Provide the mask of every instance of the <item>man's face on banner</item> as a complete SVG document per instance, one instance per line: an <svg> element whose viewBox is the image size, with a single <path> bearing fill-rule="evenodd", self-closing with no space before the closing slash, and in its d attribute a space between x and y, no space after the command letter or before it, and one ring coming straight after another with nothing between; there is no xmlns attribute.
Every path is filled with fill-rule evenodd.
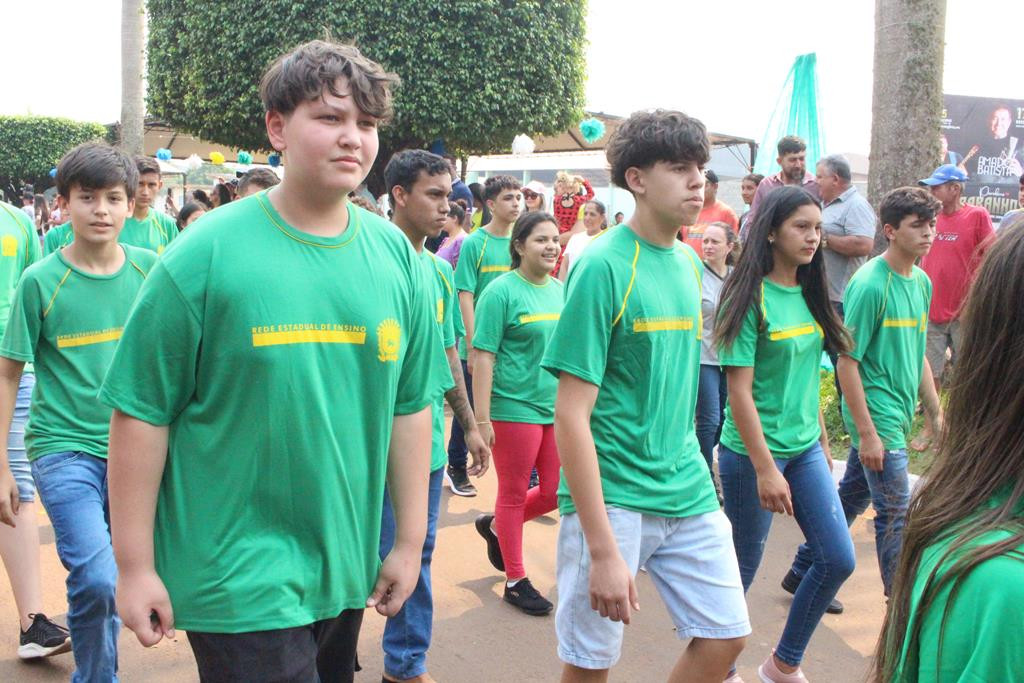
<svg viewBox="0 0 1024 683"><path fill-rule="evenodd" d="M989 125L990 132L992 133L993 139L1001 139L1007 136L1011 121L1011 115L1009 110L1005 107L998 107L992 114L990 118Z"/></svg>

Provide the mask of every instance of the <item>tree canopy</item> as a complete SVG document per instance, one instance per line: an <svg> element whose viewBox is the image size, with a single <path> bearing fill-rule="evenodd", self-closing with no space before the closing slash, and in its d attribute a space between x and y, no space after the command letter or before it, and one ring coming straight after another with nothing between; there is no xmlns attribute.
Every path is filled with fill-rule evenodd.
<svg viewBox="0 0 1024 683"><path fill-rule="evenodd" d="M508 150L516 133L556 135L579 122L583 115L586 0L418 0L412 3L383 0L244 0L232 3L210 3L203 0L149 0L148 110L178 129L224 144L253 150L269 148L257 87L263 70L280 54L297 44L329 34L339 41L350 42L403 79L395 98L395 119L381 131L380 164L392 150L410 146L427 146L440 137L449 151L460 155Z"/></svg>
<svg viewBox="0 0 1024 683"><path fill-rule="evenodd" d="M77 145L87 141L104 139L108 131L102 124L76 121L64 118L29 116L0 116L0 189L13 198L19 195L22 183L31 183L38 191L54 183L49 173L65 153Z"/></svg>

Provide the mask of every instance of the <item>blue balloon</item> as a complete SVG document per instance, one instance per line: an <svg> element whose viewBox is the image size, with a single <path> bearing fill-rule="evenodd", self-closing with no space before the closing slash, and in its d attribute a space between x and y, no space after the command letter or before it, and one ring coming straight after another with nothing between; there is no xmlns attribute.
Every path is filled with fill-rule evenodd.
<svg viewBox="0 0 1024 683"><path fill-rule="evenodd" d="M279 154L273 153L268 156L268 162L270 166L275 167L280 166L281 162L281 158Z"/></svg>
<svg viewBox="0 0 1024 683"><path fill-rule="evenodd" d="M172 157L172 153L170 149L164 148L159 148L156 153L156 158L163 161L169 161Z"/></svg>
<svg viewBox="0 0 1024 683"><path fill-rule="evenodd" d="M49 171L49 175L51 178L55 178L57 174L57 168L55 167Z"/></svg>

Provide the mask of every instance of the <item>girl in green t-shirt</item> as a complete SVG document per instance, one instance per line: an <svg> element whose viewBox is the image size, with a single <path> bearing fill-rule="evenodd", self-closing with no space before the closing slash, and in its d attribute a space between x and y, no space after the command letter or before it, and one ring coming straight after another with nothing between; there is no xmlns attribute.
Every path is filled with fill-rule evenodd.
<svg viewBox="0 0 1024 683"><path fill-rule="evenodd" d="M872 679L877 682L914 683L1020 680L1024 667L1024 652L1019 643L1024 627L1024 476L1024 442L1020 436L1024 418L1024 359L1019 351L1024 343L1024 281L1019 274L1024 257L1024 224L1002 232L987 253L961 312L963 339L957 355L956 378L945 413L945 429L934 464L912 497L904 530L902 554L893 581L892 597L878 647Z"/></svg>
<svg viewBox="0 0 1024 683"><path fill-rule="evenodd" d="M758 671L765 681L803 680L799 666L812 633L844 580L852 573L856 557L831 472L831 458L819 407L820 360L824 346L842 353L850 347L849 336L829 304L821 249L821 211L819 201L800 187L783 186L765 197L751 226L738 265L724 286L715 332L721 365L727 374L729 403L719 449L719 469L726 513L732 523L734 543L744 588L749 589L761 560L774 513L794 515L814 553L814 562L798 587L781 639Z"/></svg>
<svg viewBox="0 0 1024 683"><path fill-rule="evenodd" d="M557 379L541 367L541 361L563 307L562 283L550 276L560 254L557 223L552 215L537 211L521 215L513 227L510 244L512 270L496 279L482 294L476 307L476 327L472 344L476 352L474 364L475 408L481 434L492 448L498 480L498 491L494 515L480 515L475 526L488 543L488 557L498 570L507 573L504 600L530 615L547 615L554 606L531 585L522 562L523 522L555 510L560 464L555 441L553 425ZM532 469L537 468L539 486L528 488Z"/></svg>

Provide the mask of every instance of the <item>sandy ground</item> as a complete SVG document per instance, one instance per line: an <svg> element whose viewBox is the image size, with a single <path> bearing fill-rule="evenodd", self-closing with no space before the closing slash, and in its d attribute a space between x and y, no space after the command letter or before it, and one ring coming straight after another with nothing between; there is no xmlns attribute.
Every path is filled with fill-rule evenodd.
<svg viewBox="0 0 1024 683"><path fill-rule="evenodd" d="M491 509L497 487L493 470L477 483L481 494L474 498L454 497L445 489L433 573L435 605L434 639L429 655L430 673L440 682L557 681L559 673L553 617L538 618L522 615L501 601L501 576L487 563L484 544L472 525L477 515ZM826 615L812 639L803 667L813 683L851 683L863 681L884 613L884 603L869 520L873 511L852 526L858 562L856 572L839 592L847 611L841 616ZM779 637L791 599L778 585L802 536L794 521L777 516L761 570L747 597L754 629L739 663L739 671L748 683L758 681L756 669ZM621 661L612 672L611 681L663 681L683 648L649 578L641 573L638 582L642 611L627 629ZM120 678L127 682L189 682L198 680L191 652L184 635L146 651L129 631L123 631L120 640ZM70 653L30 664L16 658L18 628L13 599L7 582L0 579L0 681L35 683L68 680L74 667ZM528 524L525 530L525 563L533 584L553 601L557 512ZM40 508L45 612L63 622L65 610L64 571L57 559L52 528ZM360 644L360 656L364 669L355 680L375 683L380 680L382 658L379 642L385 620L371 611L365 618Z"/></svg>

